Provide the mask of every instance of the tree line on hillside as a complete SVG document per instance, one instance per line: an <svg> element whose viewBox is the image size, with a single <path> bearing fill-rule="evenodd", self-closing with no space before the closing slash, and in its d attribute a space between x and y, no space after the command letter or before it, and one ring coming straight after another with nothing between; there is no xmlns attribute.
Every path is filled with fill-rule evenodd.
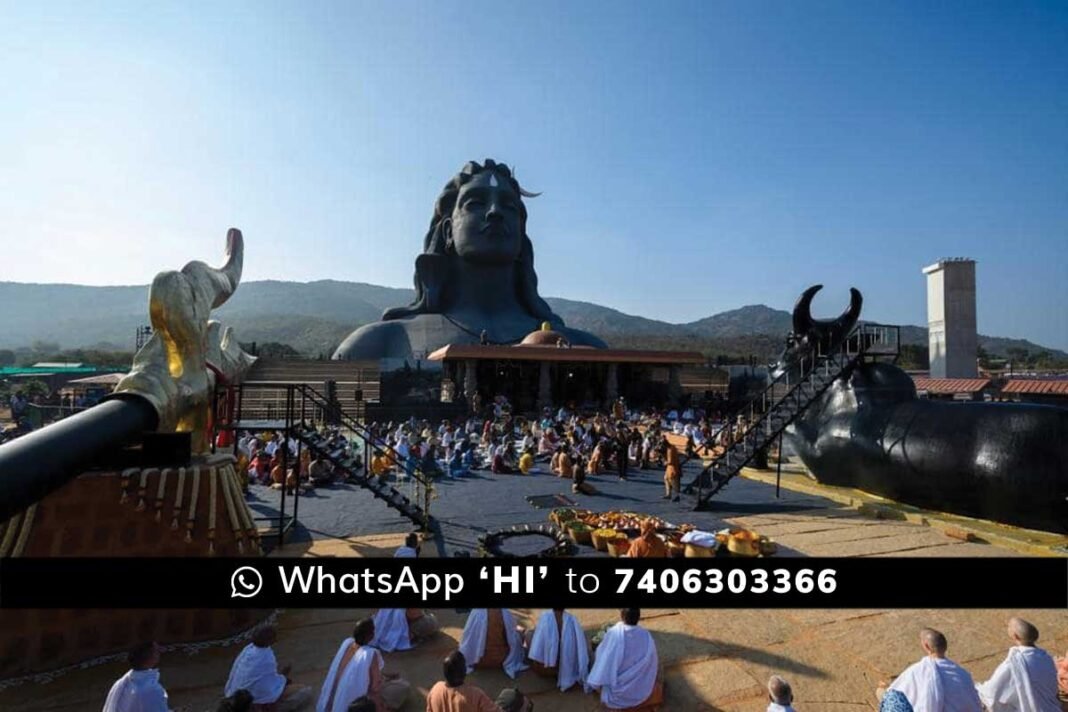
<svg viewBox="0 0 1068 712"><path fill-rule="evenodd" d="M30 367L38 363L79 363L100 368L128 369L131 365L135 354L133 350L118 350L110 348L86 348L62 349L57 344L46 342L34 342L31 346L12 349L0 349L0 367ZM242 349L251 354L272 359L329 357L333 349L325 354L305 353L289 344L272 341L259 343L253 342L241 342Z"/></svg>
<svg viewBox="0 0 1068 712"><path fill-rule="evenodd" d="M115 349L108 347L93 347L69 349L63 349L53 342L35 341L30 346L11 349L0 349L0 367L28 367L40 362L61 363L82 363L100 368L115 368L120 369L129 368L133 358L134 352L130 350Z"/></svg>
<svg viewBox="0 0 1068 712"><path fill-rule="evenodd" d="M1056 370L1068 368L1068 359L1061 358L1045 350L1033 351L1027 348L1011 346L1006 349L1006 355L1001 357L988 353L981 345L978 349L978 357L980 367L991 370L999 370L1010 369L1019 371L1026 370Z"/></svg>
<svg viewBox="0 0 1068 712"><path fill-rule="evenodd" d="M613 348L632 350L661 350L698 352L704 355L710 364L769 364L777 359L783 348L782 338L761 334L723 338L704 338L696 336L671 336L635 335L615 332L598 334ZM26 367L41 362L65 362L82 363L102 368L124 369L130 367L134 352L106 346L70 349L61 349L56 343L36 341L31 346L12 349L0 349L0 366ZM991 370L1068 370L1068 360L1044 350L1031 350L1021 347L1008 347L1005 356L995 356L980 346L977 355L980 367ZM269 359L318 358L328 360L339 342L314 339L309 342L302 339L293 343L275 340L241 342L241 347L250 354ZM925 344L901 344L898 365L907 370L924 370L929 368L929 350Z"/></svg>

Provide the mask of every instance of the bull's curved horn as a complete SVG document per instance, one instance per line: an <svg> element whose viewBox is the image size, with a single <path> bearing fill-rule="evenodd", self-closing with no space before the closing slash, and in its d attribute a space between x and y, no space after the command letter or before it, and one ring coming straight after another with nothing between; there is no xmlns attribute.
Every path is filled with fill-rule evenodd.
<svg viewBox="0 0 1068 712"><path fill-rule="evenodd" d="M857 288L850 288L850 305L838 318L831 320L818 320L811 318L811 302L817 292L822 289L822 285L815 285L805 290L796 302L793 314L793 326L795 334L804 334L814 329L825 330L834 330L844 334L849 332L858 321L864 299Z"/></svg>
<svg viewBox="0 0 1068 712"><path fill-rule="evenodd" d="M835 320L835 324L840 328L842 333L845 334L852 330L859 318L863 302L862 294L856 288L850 287L851 298L849 307Z"/></svg>
<svg viewBox="0 0 1068 712"><path fill-rule="evenodd" d="M817 284L806 289L798 299L793 310L793 334L800 335L807 333L814 325L810 310L811 302L816 293L822 289L823 285Z"/></svg>

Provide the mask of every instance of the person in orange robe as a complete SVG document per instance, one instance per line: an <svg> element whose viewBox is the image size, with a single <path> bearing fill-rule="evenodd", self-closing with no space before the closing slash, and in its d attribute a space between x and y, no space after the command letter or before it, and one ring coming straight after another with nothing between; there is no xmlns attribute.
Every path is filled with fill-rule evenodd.
<svg viewBox="0 0 1068 712"><path fill-rule="evenodd" d="M1056 658L1055 662L1058 676L1058 686L1059 694L1064 702L1068 702L1068 652L1064 657Z"/></svg>
<svg viewBox="0 0 1068 712"><path fill-rule="evenodd" d="M443 660L443 681L439 681L428 691L426 702L426 712L500 712L500 707L480 688L466 682L466 673L467 663L463 655L459 650L455 650Z"/></svg>
<svg viewBox="0 0 1068 712"><path fill-rule="evenodd" d="M656 533L655 523L650 520L642 521L640 536L632 541L628 550L627 556L631 558L643 558L664 557L668 555L666 544Z"/></svg>
<svg viewBox="0 0 1068 712"><path fill-rule="evenodd" d="M597 490L590 484L586 482L586 476L587 468L581 455L577 455L572 470L572 493L591 495L597 494Z"/></svg>
<svg viewBox="0 0 1068 712"><path fill-rule="evenodd" d="M595 476L600 473L602 463L604 459L604 446L600 443L595 447L588 462L586 473L589 475Z"/></svg>
<svg viewBox="0 0 1068 712"><path fill-rule="evenodd" d="M570 479L572 476L573 465L572 460L565 445L561 445L558 450L557 456L558 456L555 472L558 476Z"/></svg>
<svg viewBox="0 0 1068 712"><path fill-rule="evenodd" d="M663 446L663 451L666 463L664 479L665 487L665 494L664 499L672 499L676 502L680 501L681 468L679 454L677 448L665 439Z"/></svg>

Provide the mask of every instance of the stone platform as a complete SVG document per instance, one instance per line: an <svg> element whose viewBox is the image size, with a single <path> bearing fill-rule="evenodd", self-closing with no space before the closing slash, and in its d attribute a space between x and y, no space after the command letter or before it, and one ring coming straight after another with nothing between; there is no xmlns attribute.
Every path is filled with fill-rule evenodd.
<svg viewBox="0 0 1068 712"><path fill-rule="evenodd" d="M968 522L963 518L913 511L856 491L819 485L801 474L784 472L780 497L775 497L774 472L746 470L712 501L709 511L693 512L691 499L676 503L663 499L662 470L632 470L623 483L610 472L588 479L600 492L594 496L572 495L569 481L548 474L496 475L480 471L461 479L440 481L430 510L438 523L437 554L476 553L478 537L486 532L515 526L547 524L549 509L535 509L526 499L535 495L562 494L578 502L578 506L599 511L618 509L654 514L676 524L689 523L710 531L729 526L745 526L776 539L782 556L980 556L1057 555L1068 539L992 524L967 536ZM300 498L299 524L281 551L287 555L297 555L328 542L390 534L398 537L412 528L411 523L376 501L369 493L353 485L336 485ZM260 515L277 511L278 492L265 487L253 487L249 506ZM693 479L701 465L696 460L685 465L683 482ZM581 547L579 556L605 556L588 547Z"/></svg>

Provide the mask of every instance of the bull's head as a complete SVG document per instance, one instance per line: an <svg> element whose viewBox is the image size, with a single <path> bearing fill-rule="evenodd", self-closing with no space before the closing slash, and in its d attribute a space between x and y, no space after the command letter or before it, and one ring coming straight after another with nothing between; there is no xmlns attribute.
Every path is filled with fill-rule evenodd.
<svg viewBox="0 0 1068 712"><path fill-rule="evenodd" d="M230 328L209 319L211 311L225 303L239 286L243 267L243 237L238 229L230 229L227 235L227 261L221 269L215 269L200 261L189 262L181 271L160 272L154 279L149 292L149 310L154 334L135 356L132 370L119 383L115 392L138 395L152 404L158 414L158 429L162 432L193 432L192 446L196 454L209 450L208 426L213 390L219 376L231 382L238 379L255 359L242 351Z"/></svg>
<svg viewBox="0 0 1068 712"><path fill-rule="evenodd" d="M815 285L805 290L796 302L793 312L793 325L791 334L787 337L787 345L771 371L772 378L776 378L796 364L803 357L821 352L825 352L841 343L855 327L859 317L863 300L861 293L856 288L850 288L851 297L849 306L838 318L831 320L817 320L811 316L811 301L823 285Z"/></svg>

